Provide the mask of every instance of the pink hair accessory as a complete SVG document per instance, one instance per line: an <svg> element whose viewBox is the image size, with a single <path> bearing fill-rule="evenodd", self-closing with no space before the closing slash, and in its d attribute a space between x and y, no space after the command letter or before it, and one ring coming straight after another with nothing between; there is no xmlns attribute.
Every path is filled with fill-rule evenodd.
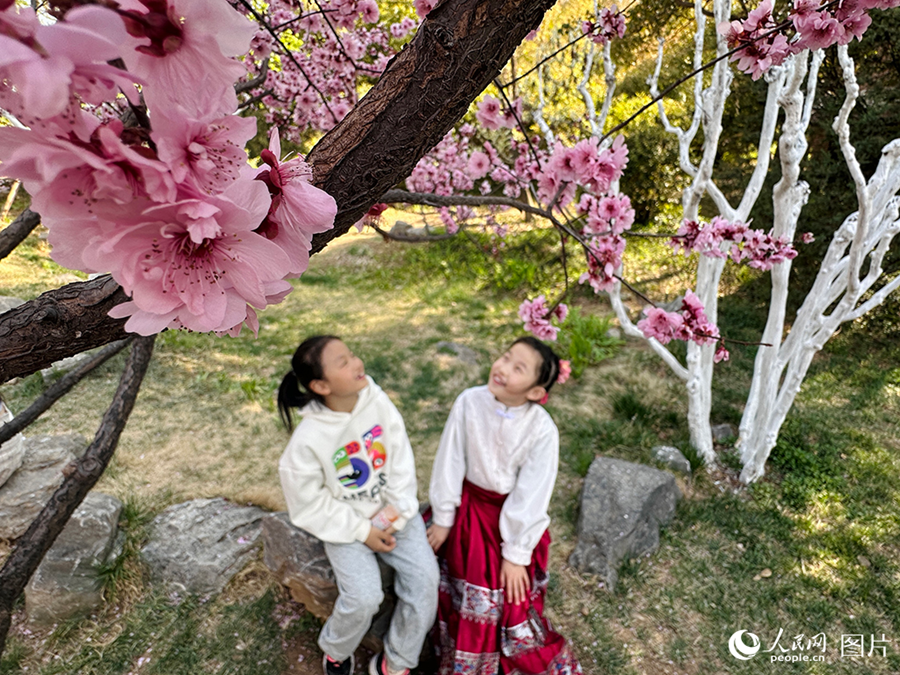
<svg viewBox="0 0 900 675"><path fill-rule="evenodd" d="M559 367L559 374L556 383L561 384L565 383L569 378L571 374L571 365L570 361L566 360L560 360Z"/></svg>
<svg viewBox="0 0 900 675"><path fill-rule="evenodd" d="M541 405L545 405L548 401L549 397L549 393L545 393L545 395L537 402Z"/></svg>

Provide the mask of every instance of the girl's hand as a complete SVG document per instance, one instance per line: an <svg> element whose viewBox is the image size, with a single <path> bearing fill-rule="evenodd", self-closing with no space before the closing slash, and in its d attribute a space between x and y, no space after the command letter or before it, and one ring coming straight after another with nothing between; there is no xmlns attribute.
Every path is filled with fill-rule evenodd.
<svg viewBox="0 0 900 675"><path fill-rule="evenodd" d="M505 591L507 601L516 604L523 602L527 599L527 594L530 589L530 583L525 566L515 564L503 558L501 566L500 581Z"/></svg>
<svg viewBox="0 0 900 675"><path fill-rule="evenodd" d="M388 552L394 549L396 545L396 539L388 533L373 526L370 531L364 543L371 549L376 552Z"/></svg>
<svg viewBox="0 0 900 675"><path fill-rule="evenodd" d="M427 541L436 554L448 537L451 528L441 526L436 524L432 524L426 529Z"/></svg>

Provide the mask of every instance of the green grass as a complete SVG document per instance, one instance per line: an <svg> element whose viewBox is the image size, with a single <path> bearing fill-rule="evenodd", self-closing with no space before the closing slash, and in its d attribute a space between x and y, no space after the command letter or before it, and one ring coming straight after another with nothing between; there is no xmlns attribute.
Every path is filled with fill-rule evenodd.
<svg viewBox="0 0 900 675"><path fill-rule="evenodd" d="M561 430L560 471L551 508L553 545L548 613L575 646L588 674L707 673L892 673L900 671L900 428L900 350L887 321L884 335L871 335L871 325L846 329L816 358L760 483L737 490L738 455L720 447L721 468L706 472L690 448L683 388L652 353L633 341L623 345L609 337L604 308L580 288L573 293L570 332L559 344L565 356L582 359L581 375L554 389L548 407ZM552 266L552 239L538 232L513 243L534 256L528 264L490 254L486 240L461 240L432 247L403 247L354 236L317 256L286 302L261 314L261 335L229 339L173 331L160 335L151 369L113 463L98 487L123 499L124 556L104 572L107 604L97 618L29 636L16 628L0 663L2 673L281 673L295 643L314 654L318 623L292 603L260 568L216 600L174 603L150 589L137 554L150 519L165 507L184 499L221 495L273 509L284 508L275 467L287 438L277 419L272 399L294 349L304 335L327 332L343 335L403 414L416 455L420 494L424 498L433 455L452 402L463 388L484 382L490 361L521 333L515 310L523 298L562 291ZM650 449L659 443L679 447L696 469L691 481L679 479L684 496L654 555L624 562L614 594L565 565L575 542L579 490L596 454L652 464ZM116 383L124 355L99 368L27 433L75 432L91 437ZM740 628L758 634L766 650L783 628L782 645L800 633L828 635L828 663L764 664L762 656L740 663L727 652L728 637ZM712 421L738 423L754 356L753 347L733 348L731 361L717 366ZM758 337L763 302L752 287L719 304L722 333L750 342ZM842 633L886 634L890 655L843 661L834 654ZM33 375L0 390L16 411L22 409L45 385ZM52 283L54 272L38 266L32 292L18 277L0 281L26 295ZM480 361L472 367L436 345L446 339L473 348ZM27 257L12 264L15 273L34 264Z"/></svg>

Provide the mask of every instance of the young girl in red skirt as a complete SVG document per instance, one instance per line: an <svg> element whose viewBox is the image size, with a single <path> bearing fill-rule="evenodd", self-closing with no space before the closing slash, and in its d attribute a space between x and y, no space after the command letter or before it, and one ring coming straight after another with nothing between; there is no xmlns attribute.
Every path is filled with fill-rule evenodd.
<svg viewBox="0 0 900 675"><path fill-rule="evenodd" d="M554 351L531 336L520 338L492 365L488 385L467 389L456 400L448 418L435 459L430 487L433 524L427 529L428 542L439 555L441 572L437 630L440 652L440 675L579 675L583 672L567 641L552 629L543 615L550 538L548 508L557 473L559 440L557 427L542 405L553 384L560 379L561 363Z"/></svg>

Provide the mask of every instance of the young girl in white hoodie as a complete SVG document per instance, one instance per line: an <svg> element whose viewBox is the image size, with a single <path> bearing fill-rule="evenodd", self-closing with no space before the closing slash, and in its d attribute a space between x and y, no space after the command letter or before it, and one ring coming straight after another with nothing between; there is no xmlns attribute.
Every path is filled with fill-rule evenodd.
<svg viewBox="0 0 900 675"><path fill-rule="evenodd" d="M289 430L294 426L290 408L299 408L301 419L278 465L291 523L322 540L337 581L339 593L333 611L320 632L318 643L324 653L323 668L327 675L347 675L354 671L353 654L365 635L384 597L376 556L395 570L394 585L398 600L384 643L384 653L375 655L369 665L369 675L403 675L416 666L426 634L435 620L439 578L437 563L426 538L424 523L419 514L414 458L402 418L383 390L365 372L363 364L338 337L317 335L302 342L292 358L292 370L283 378L278 395L279 412Z"/></svg>

